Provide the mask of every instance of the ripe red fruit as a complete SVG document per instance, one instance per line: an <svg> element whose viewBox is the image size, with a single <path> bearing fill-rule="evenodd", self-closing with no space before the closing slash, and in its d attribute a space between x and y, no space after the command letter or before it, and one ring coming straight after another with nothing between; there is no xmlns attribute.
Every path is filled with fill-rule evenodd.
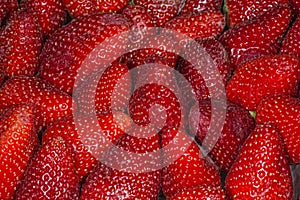
<svg viewBox="0 0 300 200"><path fill-rule="evenodd" d="M206 200L210 199L217 200L225 200L226 197L225 194L224 190L220 187L208 186L203 186L199 187L195 187L197 188L183 190L183 191L175 195L174 197L168 199L173 200L187 200L185 199L194 200Z"/></svg>
<svg viewBox="0 0 300 200"><path fill-rule="evenodd" d="M75 18L82 16L90 15L98 13L104 13L117 12L123 9L129 2L129 0L116 0L112 1L100 0L92 0L94 1L86 0L79 1L75 0L62 0L63 5L64 5L71 15Z"/></svg>
<svg viewBox="0 0 300 200"><path fill-rule="evenodd" d="M206 11L201 13L193 15L182 15L178 16L167 22L164 26L165 28L173 30L183 34L185 34L189 37L193 39L202 38L210 38L219 36L222 32L224 28L225 24L225 19L222 13L218 11Z"/></svg>
<svg viewBox="0 0 300 200"><path fill-rule="evenodd" d="M300 13L300 1L296 0L290 0L292 7L295 11L295 13L299 15Z"/></svg>
<svg viewBox="0 0 300 200"><path fill-rule="evenodd" d="M300 132L299 125L300 127L300 100L289 96L272 96L261 101L257 109L256 117L257 123L271 123L276 125L280 129L280 133L283 139L287 152L292 163L300 163L300 146L299 142Z"/></svg>
<svg viewBox="0 0 300 200"><path fill-rule="evenodd" d="M266 124L264 125L258 125L245 142L240 152L238 157L227 176L226 181L226 189L230 198L235 199L264 199L268 200L279 199L292 199L292 182L290 170L287 158L279 131L275 126Z"/></svg>
<svg viewBox="0 0 300 200"><path fill-rule="evenodd" d="M228 99L235 103L242 105L245 108L249 110L256 110L258 103L265 97L276 94L280 95L281 94L297 95L298 83L300 76L300 61L294 57L289 56L285 55L278 55L274 56L267 56L263 57L247 62L239 67L229 82L226 88L226 92Z"/></svg>
<svg viewBox="0 0 300 200"><path fill-rule="evenodd" d="M45 80L35 77L18 76L10 79L5 82L0 90L0 110L6 109L18 104L25 103L30 104L33 108L33 112L36 118L35 124L38 131L56 121L65 116L72 114L72 110L73 102L72 97L65 93L57 89Z"/></svg>
<svg viewBox="0 0 300 200"><path fill-rule="evenodd" d="M15 10L17 10L18 6L18 1L16 0L8 0L4 1L1 1L0 4L0 25L2 25L3 19L11 12Z"/></svg>
<svg viewBox="0 0 300 200"><path fill-rule="evenodd" d="M276 7L279 5L288 5L290 1L286 0L258 0L260 1L254 0L243 1L235 0L226 0L225 5L225 12L227 12L228 23L230 27L232 27L242 22L250 20L258 16L267 10L267 9Z"/></svg>
<svg viewBox="0 0 300 200"><path fill-rule="evenodd" d="M0 69L0 86L1 88L3 81L4 83L5 77L5 73L3 69Z"/></svg>
<svg viewBox="0 0 300 200"><path fill-rule="evenodd" d="M289 25L291 17L291 12L289 6L276 6L278 7L271 8L266 11L252 20L246 21L232 28L227 31L221 36L220 40L225 47L229 55L230 60L232 64L236 67L249 60L260 57L264 55L272 55L277 53L283 36Z"/></svg>
<svg viewBox="0 0 300 200"><path fill-rule="evenodd" d="M217 139L216 143L211 146L215 139L213 134L209 135L208 133L209 127L214 126L218 123L211 120L212 116L212 106L210 100L200 102L191 108L189 116L189 120L190 128L192 132L199 140L202 144L204 148L211 149L208 155L210 156L215 163L219 166L222 171L228 172L235 160L238 154L240 148L245 140L255 127L255 121L247 110L239 106L228 101L226 106L226 117L223 125L221 123L222 131ZM213 107L214 111L213 112L219 114L218 110L221 109L222 104L217 104ZM205 144L202 143L205 141Z"/></svg>
<svg viewBox="0 0 300 200"><path fill-rule="evenodd" d="M39 55L41 50L42 44L42 38L35 16L32 11L26 10L20 10L13 13L9 18L1 36L0 43L1 48L3 48L3 54L0 58L0 63L1 67L6 71L6 75L10 77L20 75L27 75L34 76L38 70Z"/></svg>
<svg viewBox="0 0 300 200"><path fill-rule="evenodd" d="M298 18L294 23L285 37L280 51L281 54L286 54L293 55L299 58L300 60L300 17L298 17Z"/></svg>
<svg viewBox="0 0 300 200"><path fill-rule="evenodd" d="M219 11L221 10L222 2L221 0L209 0L205 1L201 0L186 0L181 10L180 11L180 15L190 14L193 13L195 14L200 13L207 10L212 10Z"/></svg>
<svg viewBox="0 0 300 200"><path fill-rule="evenodd" d="M40 73L42 78L46 79L60 89L68 93L72 93L76 75L87 57L95 48L105 40L121 32L128 30L131 24L124 16L117 14L97 14L93 15L82 17L72 21L72 22L55 32L49 40L45 44L40 57L41 69ZM91 73L99 70L99 66L97 65L97 61L102 63L110 61L111 58L124 47L119 45L126 41L118 41L120 40L114 42L114 52L111 52L112 56L108 56L107 59L97 60L89 60L92 62L86 64L86 68L84 73L84 77L80 77L79 79L83 79L89 76ZM105 52L107 50L101 49Z"/></svg>
<svg viewBox="0 0 300 200"><path fill-rule="evenodd" d="M25 173L24 178L16 192L15 197L16 200L39 199L57 199L74 200L79 199L79 180L76 174L72 156L72 153L68 147L65 142L61 137L58 137L44 143L43 143L41 147L36 154L29 165Z"/></svg>
<svg viewBox="0 0 300 200"><path fill-rule="evenodd" d="M34 153L34 151L38 144L38 140L36 132L34 130L34 116L31 107L26 105L19 105L11 108L2 113L0 119L0 199L12 199L14 193L19 182L22 178L27 165L30 159Z"/></svg>
<svg viewBox="0 0 300 200"><path fill-rule="evenodd" d="M33 10L33 11L41 29L41 31L42 35L47 37L50 35L60 27L61 27L66 19L67 14L60 0L45 0L47 1L39 0L22 0L21 3L21 7L23 7L27 9Z"/></svg>

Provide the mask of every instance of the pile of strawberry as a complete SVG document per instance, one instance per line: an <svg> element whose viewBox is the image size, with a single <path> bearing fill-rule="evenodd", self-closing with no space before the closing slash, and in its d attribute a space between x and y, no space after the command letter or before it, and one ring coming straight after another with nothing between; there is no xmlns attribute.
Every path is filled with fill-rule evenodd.
<svg viewBox="0 0 300 200"><path fill-rule="evenodd" d="M300 200L300 0L294 0L132 0L0 0L0 199L60 199L64 200L119 199L191 199ZM79 70L96 47L111 38L125 32L129 34L112 44L113 48L101 49L107 53L102 62L110 63L105 69L94 60L87 65L78 79ZM199 59L204 62L208 55L212 62L200 71L192 62ZM149 155L156 151L157 159L138 161L136 155ZM197 45L177 43L177 39L184 41L183 34L193 40ZM149 26L171 30L166 37ZM102 70L102 76L95 80L95 74ZM130 154L118 154L117 147ZM116 56L125 49L130 49L120 56ZM221 84L225 87L213 87Z"/></svg>

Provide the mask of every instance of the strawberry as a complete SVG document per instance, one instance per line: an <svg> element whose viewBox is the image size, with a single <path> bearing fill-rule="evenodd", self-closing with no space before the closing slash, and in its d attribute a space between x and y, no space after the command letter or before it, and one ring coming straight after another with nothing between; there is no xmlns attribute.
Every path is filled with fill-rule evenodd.
<svg viewBox="0 0 300 200"><path fill-rule="evenodd" d="M290 0L290 2L292 6L292 7L295 11L295 12L298 16L300 12L300 2L297 0Z"/></svg>
<svg viewBox="0 0 300 200"><path fill-rule="evenodd" d="M0 25L2 25L3 19L5 19L9 13L15 10L17 10L18 6L18 1L16 0L7 0L5 1L1 1L0 4Z"/></svg>
<svg viewBox="0 0 300 200"><path fill-rule="evenodd" d="M60 0L49 0L45 1L39 0L22 0L21 3L21 7L25 7L24 8L33 10L34 14L38 21L39 25L40 26L42 35L47 37L60 27L61 27L66 19L67 14Z"/></svg>
<svg viewBox="0 0 300 200"><path fill-rule="evenodd" d="M144 7L151 16L154 24L156 26L162 27L165 23L177 15L179 9L182 2L181 0L170 0L166 1L160 0L134 0L134 4Z"/></svg>
<svg viewBox="0 0 300 200"><path fill-rule="evenodd" d="M209 0L205 1L201 0L186 0L181 10L180 11L180 15L190 14L193 13L195 14L200 13L207 10L211 10L220 11L222 6L222 1L220 0Z"/></svg>
<svg viewBox="0 0 300 200"><path fill-rule="evenodd" d="M93 168L96 164L99 158L111 145L107 141L103 142L103 137L107 138L114 145L124 133L131 128L131 121L129 117L125 114L120 112L115 112L114 115L110 114L98 116L96 121L86 116L80 116L74 120L74 116L69 116L58 121L48 128L45 132L43 137L43 141L45 142L57 137L62 137L70 147L73 147L75 166L76 172L81 179L87 175Z"/></svg>
<svg viewBox="0 0 300 200"><path fill-rule="evenodd" d="M209 38L216 37L221 34L224 28L225 24L225 22L223 14L217 11L206 11L201 13L193 15L183 15L176 17L169 21L164 25L165 28L173 30L183 34L185 34L189 37L193 39L202 38Z"/></svg>
<svg viewBox="0 0 300 200"><path fill-rule="evenodd" d="M227 14L228 24L231 28L232 27L240 23L253 19L258 16L262 13L266 11L267 9L276 7L279 5L287 5L289 4L289 0L262 0L258 1L254 0L243 1L233 0L226 0L225 3L225 11Z"/></svg>
<svg viewBox="0 0 300 200"><path fill-rule="evenodd" d="M104 13L117 12L123 9L129 2L129 0L118 0L112 1L100 0L94 1L96 0L85 0L81 1L71 0L62 0L63 5L64 5L71 15L75 18L86 15L89 15L97 13Z"/></svg>
<svg viewBox="0 0 300 200"><path fill-rule="evenodd" d="M20 75L28 75L33 76L38 70L38 57L40 53L42 45L42 40L39 28L36 20L34 15L31 11L27 10L20 10L13 13L9 18L6 26L3 31L0 41L0 45L3 49L3 54L0 59L0 63L1 67L6 71L6 75L10 77Z"/></svg>
<svg viewBox="0 0 300 200"><path fill-rule="evenodd" d="M268 200L279 199L292 199L292 182L290 170L284 148L283 143L278 130L275 126L266 124L264 125L258 125L245 142L239 153L238 157L231 169L226 178L226 189L230 199L264 199Z"/></svg>
<svg viewBox="0 0 300 200"><path fill-rule="evenodd" d="M67 199L74 200L79 199L79 180L76 174L71 151L67 146L65 142L61 137L57 137L47 142L43 143L41 147L36 154L29 165L25 173L24 178L16 192L15 197L16 200L29 199Z"/></svg>
<svg viewBox="0 0 300 200"><path fill-rule="evenodd" d="M183 191L184 190L199 187L213 186L220 187L221 185L220 176L216 167L211 161L204 157L202 151L199 147L194 141L190 139L190 143L183 132L178 132L173 129L165 129L162 133L162 142L164 149L164 156L165 154L164 162L170 163L163 168L162 177L162 189L164 194L168 199ZM171 148L167 148L167 145L171 145L171 144L175 142L175 148L173 144ZM169 160L176 156L176 160L172 162ZM177 149L183 149L185 148L185 151L179 150ZM175 137L179 137L179 139L175 139ZM173 137L172 141L169 139ZM181 154L177 155L179 151Z"/></svg>
<svg viewBox="0 0 300 200"><path fill-rule="evenodd" d="M230 61L236 68L243 63L249 60L260 57L264 55L271 55L277 53L283 36L289 25L291 17L291 12L288 6L278 6L277 7L271 8L267 10L252 20L246 21L232 28L227 31L221 36L220 40L225 47L229 55Z"/></svg>
<svg viewBox="0 0 300 200"><path fill-rule="evenodd" d="M11 108L2 113L0 120L0 199L12 199L14 192L16 189L17 185L22 178L27 165L34 152L35 148L38 144L38 140L37 135L33 128L34 122L34 118L31 106L23 105L19 105Z"/></svg>
<svg viewBox="0 0 300 200"><path fill-rule="evenodd" d="M188 200L186 199L193 200L206 200L210 199L219 200L225 200L225 194L224 190L219 187L207 186L202 186L204 187L199 187L192 189L188 189L184 190L178 194L171 198L168 199L173 200Z"/></svg>
<svg viewBox="0 0 300 200"><path fill-rule="evenodd" d="M280 129L280 133L283 139L287 152L292 163L300 163L300 146L299 142L300 132L299 128L300 124L300 100L289 96L272 96L261 101L257 109L256 117L257 123L264 123L266 122L274 124Z"/></svg>
<svg viewBox="0 0 300 200"><path fill-rule="evenodd" d="M95 63L99 62L102 63L112 61L113 56L123 48L121 38L117 38L117 41L112 41L111 47L114 51L110 52L112 56L107 56L107 60L96 57L94 61L94 56L99 52L98 51L91 55L89 54L100 44L105 43L104 40L124 31L128 30L131 24L124 16L117 14L97 14L93 15L87 16L73 20L72 22L55 32L50 39L46 42L40 57L41 69L40 73L42 78L46 79L60 89L71 94L72 93L76 75L78 75L78 71L84 62L85 64L83 75L77 78L83 80L92 73L99 70L99 66ZM105 51L109 51L109 49L106 45ZM103 52L99 46L97 50ZM93 57L88 60L84 61L90 57Z"/></svg>
<svg viewBox="0 0 300 200"><path fill-rule="evenodd" d="M4 70L0 69L0 87L1 87L5 79L5 75L6 77Z"/></svg>
<svg viewBox="0 0 300 200"><path fill-rule="evenodd" d="M220 135L215 144L211 143L216 139L213 138L214 134L210 133L209 130L211 126L215 126L219 123L212 121L212 105L210 100L206 100L200 102L191 108L189 116L189 122L192 132L202 144L204 148L212 149L208 154L223 171L228 172L235 160L241 146L245 140L255 127L255 122L247 110L239 106L228 101L226 107L226 117L224 123L220 126L222 126L222 131ZM213 107L214 111L217 115L220 115L219 109L222 109L222 104L217 101L215 106Z"/></svg>
<svg viewBox="0 0 300 200"><path fill-rule="evenodd" d="M293 55L299 58L300 60L300 17L298 17L298 18L294 23L288 32L283 41L282 48L281 46L280 53L282 54L286 54Z"/></svg>
<svg viewBox="0 0 300 200"><path fill-rule="evenodd" d="M213 97L220 97L222 92L222 86L226 85L230 75L231 71L231 66L228 60L227 53L222 44L215 39L206 39L202 40L196 40L198 46L189 43L183 53L183 57L179 59L178 64L178 71L183 75L186 80L178 78L178 84L181 89L186 102L190 106L194 105L195 99L199 101ZM214 87L207 88L211 82ZM211 64L207 65L207 62L213 62L214 65ZM195 66L191 62L200 64ZM216 74L218 71L220 75Z"/></svg>
<svg viewBox="0 0 300 200"><path fill-rule="evenodd" d="M19 77L12 78L6 81L0 90L0 110L3 110L15 105L22 103L27 103L33 106L33 112L36 118L36 126L37 130L38 130L49 125L55 121L65 116L72 114L72 110L73 102L72 97L61 91L55 88L48 82L39 78L35 77L17 76Z"/></svg>
<svg viewBox="0 0 300 200"><path fill-rule="evenodd" d="M258 104L262 98L275 94L282 94L297 95L298 82L300 77L300 61L293 57L285 55L276 55L274 56L267 56L263 57L250 61L249 61L242 65L240 67L235 73L229 82L226 88L226 92L228 99L235 103L242 105L245 108L249 110L256 110Z"/></svg>

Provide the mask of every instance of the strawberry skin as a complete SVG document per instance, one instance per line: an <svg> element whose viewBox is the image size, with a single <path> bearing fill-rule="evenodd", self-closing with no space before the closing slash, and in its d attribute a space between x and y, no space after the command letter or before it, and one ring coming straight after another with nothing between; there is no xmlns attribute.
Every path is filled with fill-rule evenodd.
<svg viewBox="0 0 300 200"><path fill-rule="evenodd" d="M31 107L26 105L19 105L11 108L3 113L0 118L0 199L12 199L18 183L22 178L27 165L34 152L34 151L38 144L38 140L36 132L34 130L34 116Z"/></svg>
<svg viewBox="0 0 300 200"><path fill-rule="evenodd" d="M296 21L294 23L285 37L280 51L281 54L286 54L293 55L299 58L300 60L300 17L298 17Z"/></svg>
<svg viewBox="0 0 300 200"><path fill-rule="evenodd" d="M10 77L20 75L27 75L31 76L35 74L38 70L38 57L40 53L42 45L42 39L41 35L36 19L32 11L26 10L20 10L15 12L10 16L4 29L0 41L0 46L2 46L4 50L2 58L0 58L0 64L2 68L6 71L6 75Z"/></svg>
<svg viewBox="0 0 300 200"><path fill-rule="evenodd" d="M188 189L184 190L173 197L171 198L168 199L170 200L206 200L210 199L215 200L225 200L226 197L225 194L224 190L220 187L208 186L203 186L201 187L197 187L192 189Z"/></svg>
<svg viewBox="0 0 300 200"><path fill-rule="evenodd" d="M242 22L250 20L258 16L262 13L266 11L267 9L276 7L279 5L288 5L290 1L286 0L258 0L260 1L254 0L243 1L235 0L226 0L225 3L225 12L227 12L228 24L231 28L232 27Z"/></svg>
<svg viewBox="0 0 300 200"><path fill-rule="evenodd" d="M60 27L61 27L66 19L66 12L60 0L49 0L45 1L41 0L22 0L21 3L21 7L25 7L24 8L33 10L36 18L37 18L39 25L41 29L41 32L43 36L47 37Z"/></svg>
<svg viewBox="0 0 300 200"><path fill-rule="evenodd" d="M277 53L283 36L289 25L291 17L291 9L287 6L277 6L268 10L252 20L246 21L232 28L227 31L221 36L220 40L225 47L229 55L230 61L236 68L243 63L249 60L260 57L264 55L272 55Z"/></svg>
<svg viewBox="0 0 300 200"><path fill-rule="evenodd" d="M129 2L129 0L116 0L112 1L102 0L84 0L80 1L74 0L62 0L63 4L74 18L81 17L79 16L89 15L97 13L104 13L117 12L123 9Z"/></svg>
<svg viewBox="0 0 300 200"><path fill-rule="evenodd" d="M290 2L292 6L295 11L295 12L298 16L300 12L300 2L297 0L290 0Z"/></svg>
<svg viewBox="0 0 300 200"><path fill-rule="evenodd" d="M8 0L4 1L1 1L0 4L0 25L2 25L3 19L11 12L15 10L17 10L18 6L18 1L16 0Z"/></svg>
<svg viewBox="0 0 300 200"><path fill-rule="evenodd" d="M194 13L195 14L200 13L207 10L212 10L219 11L221 10L222 2L223 1L217 0L209 0L205 1L201 0L186 0L184 3L184 5L180 12L180 15L182 15Z"/></svg>
<svg viewBox="0 0 300 200"><path fill-rule="evenodd" d="M290 162L295 163L300 163L300 145L299 141L300 135L300 128L299 130L300 122L300 100L289 96L272 96L272 97L262 100L258 107L257 111L256 116L257 123L271 123L276 125L280 129L280 133L282 137L288 154L290 159Z"/></svg>
<svg viewBox="0 0 300 200"><path fill-rule="evenodd" d="M209 38L216 37L221 34L224 28L225 24L225 19L222 13L221 13L217 11L206 11L201 13L193 15L183 15L176 17L169 21L164 25L165 28L173 30L183 34L185 34L189 37L193 39L202 38Z"/></svg>
<svg viewBox="0 0 300 200"><path fill-rule="evenodd" d="M92 51L95 48L106 39L117 34L127 30L131 27L132 23L122 15L118 14L96 14L94 15L85 16L74 20L70 23L55 32L45 44L40 57L40 66L41 68L40 73L41 77L47 80L53 84L58 88L70 94L72 93L76 75L83 62ZM84 79L95 71L99 70L92 61L85 69L84 77L79 77ZM115 45L114 49L116 52L123 48L122 46ZM118 45L122 41L116 41ZM102 59L101 63L105 62Z"/></svg>
<svg viewBox="0 0 300 200"><path fill-rule="evenodd" d="M233 199L265 199L267 200L280 199L284 200L288 199L292 199L292 182L290 170L283 144L279 131L275 126L266 124L264 125L258 125L245 142L240 152L238 157L227 176L226 181L226 189L230 198Z"/></svg>
<svg viewBox="0 0 300 200"><path fill-rule="evenodd" d="M208 136L210 124L217 124L217 122L210 121L212 116L211 106L211 102L212 101L208 100L200 102L191 108L189 116L189 120L190 128L192 132L199 140L205 148L211 149L208 155L210 156L215 163L219 166L222 171L228 172L234 162L236 158L240 148L245 140L255 127L255 121L247 110L233 103L228 101L226 106L226 116L224 124L221 126L223 127L219 138L214 146L210 146L212 141L214 141L214 135ZM216 102L214 108L214 113L218 113L218 111L222 105ZM203 144L204 140L207 145ZM199 105L199 108L196 106Z"/></svg>
<svg viewBox="0 0 300 200"><path fill-rule="evenodd" d="M242 105L245 108L249 110L256 110L258 104L262 98L272 95L277 94L282 94L297 95L298 82L300 77L300 61L294 57L289 56L285 55L278 55L274 56L267 56L263 57L247 62L239 67L229 82L226 88L226 92L228 99L235 103Z"/></svg>
<svg viewBox="0 0 300 200"><path fill-rule="evenodd" d="M5 82L0 90L0 110L3 110L15 105L22 103L27 103L33 106L33 111L36 118L36 126L37 130L44 128L52 123L57 120L65 116L72 114L73 110L72 108L73 104L73 100L71 96L55 88L51 84L44 80L36 77L18 76L10 79Z"/></svg>
<svg viewBox="0 0 300 200"><path fill-rule="evenodd" d="M76 174L71 151L67 146L65 142L61 137L57 137L43 144L34 157L28 167L25 173L24 178L21 183L15 195L15 200L40 199L57 199L74 200L79 199L79 180Z"/></svg>

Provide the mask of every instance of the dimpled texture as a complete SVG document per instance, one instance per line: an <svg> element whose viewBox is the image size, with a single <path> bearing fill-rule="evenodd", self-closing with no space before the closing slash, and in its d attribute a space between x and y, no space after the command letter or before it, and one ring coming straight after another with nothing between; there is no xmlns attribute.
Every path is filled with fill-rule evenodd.
<svg viewBox="0 0 300 200"><path fill-rule="evenodd" d="M224 28L225 24L225 19L222 13L218 11L206 11L201 13L193 15L184 15L178 16L167 22L164 26L165 28L173 30L178 32L184 34L193 39L202 38L209 38L216 37L221 34Z"/></svg>
<svg viewBox="0 0 300 200"><path fill-rule="evenodd" d="M202 12L206 10L212 10L219 11L221 10L222 2L221 0L204 0L206 1L200 0L186 0L181 10L180 11L180 15L189 14L194 13L194 14Z"/></svg>
<svg viewBox="0 0 300 200"><path fill-rule="evenodd" d="M58 88L68 93L72 93L74 88L75 78L79 69L82 67L82 64L88 56L91 56L90 62L86 63L82 76L77 79L83 80L88 76L99 69L95 63L99 62L104 63L112 60L99 61L100 57L95 57L95 51L93 55L89 54L101 43L108 38L129 29L132 24L123 16L119 14L96 14L79 18L58 30L52 36L45 44L40 57L40 61L41 71L40 70L41 77L52 83ZM115 52L124 47L117 45L124 41L112 41L118 43L113 46ZM101 50L106 51L106 49L102 49ZM109 55L107 59L110 59Z"/></svg>
<svg viewBox="0 0 300 200"><path fill-rule="evenodd" d="M271 123L277 125L280 130L280 132L284 141L285 146L290 159L290 163L300 163L300 100L289 96L273 96L266 99L261 102L258 107L257 112L257 123Z"/></svg>
<svg viewBox="0 0 300 200"><path fill-rule="evenodd" d="M15 200L40 199L75 200L79 199L79 180L75 172L73 160L70 149L66 145L65 141L62 138L58 137L44 143L38 151L30 163L25 173L24 178L21 183L15 195Z"/></svg>
<svg viewBox="0 0 300 200"><path fill-rule="evenodd" d="M6 71L6 75L11 77L21 75L27 75L34 76L38 70L38 66L39 62L38 57L40 53L42 46L42 37L35 17L32 11L24 10L20 10L11 14L3 31L0 41L0 45L3 49L3 56L0 56L0 63L1 67Z"/></svg>
<svg viewBox="0 0 300 200"><path fill-rule="evenodd" d="M26 105L20 105L13 107L3 113L0 118L0 199L12 199L15 191L19 182L23 178L23 174L29 161L33 154L35 149L38 144L38 140L37 135L33 127L34 121L33 123L34 118L31 107Z"/></svg>
<svg viewBox="0 0 300 200"><path fill-rule="evenodd" d="M14 10L17 10L18 6L18 1L16 0L2 0L0 3L0 23L1 25L2 21L9 13L10 12Z"/></svg>
<svg viewBox="0 0 300 200"><path fill-rule="evenodd" d="M72 114L73 108L72 110L73 102L72 97L65 93L57 89L52 85L46 81L37 77L18 76L10 79L5 82L0 90L0 110L3 110L15 105L22 103L27 103L33 106L33 111L36 118L35 124L37 129L38 130L49 125L55 121L65 116Z"/></svg>
<svg viewBox="0 0 300 200"><path fill-rule="evenodd" d="M279 5L288 5L290 1L286 0L258 0L260 1L254 0L243 1L235 0L226 0L226 6L229 24L230 28L240 23L245 21L250 20L258 16L262 13L266 11L267 9L276 7Z"/></svg>
<svg viewBox="0 0 300 200"><path fill-rule="evenodd" d="M249 60L260 57L264 55L272 55L277 53L279 49L282 38L289 25L291 17L291 12L289 6L276 6L278 7L271 8L252 20L246 21L232 28L227 31L221 36L220 40L228 52L230 61L236 68L243 63Z"/></svg>
<svg viewBox="0 0 300 200"><path fill-rule="evenodd" d="M208 100L200 102L191 108L189 116L189 122L192 133L196 135L200 142L206 141L205 147L213 150L209 151L209 155L215 162L219 166L222 171L228 172L235 160L238 154L240 148L248 136L253 130L255 126L255 121L247 110L233 103L228 101L226 106L226 116L220 136L214 146L211 146L210 139L214 140L213 135L209 136L208 132L210 124L215 124L218 122L212 122L211 119L212 115L211 108L211 102L212 101ZM213 107L214 111L217 115L219 115L217 110L221 108L221 104Z"/></svg>
<svg viewBox="0 0 300 200"><path fill-rule="evenodd" d="M290 0L292 6L295 11L296 14L299 14L300 12L300 1L296 0Z"/></svg>
<svg viewBox="0 0 300 200"><path fill-rule="evenodd" d="M261 199L270 200L277 199L284 200L292 198L292 183L290 170L287 158L285 152L282 139L281 139L279 131L275 126L266 124L264 125L258 125L245 142L240 152L238 157L227 176L226 181L226 189L230 199Z"/></svg>
<svg viewBox="0 0 300 200"><path fill-rule="evenodd" d="M226 88L226 92L228 99L235 103L242 105L245 108L249 110L256 110L258 103L265 97L277 94L283 94L296 95L297 93L298 83L300 75L300 64L299 60L294 57L283 55L277 55L275 56L267 56L263 57L247 62L241 66L235 73L229 82Z"/></svg>
<svg viewBox="0 0 300 200"><path fill-rule="evenodd" d="M61 27L66 19L67 14L60 0L45 0L47 1L39 0L22 0L21 3L21 7L25 7L24 8L33 10L38 22L42 32L43 36L47 37L50 35L60 27Z"/></svg>
<svg viewBox="0 0 300 200"><path fill-rule="evenodd" d="M76 18L82 16L89 15L97 13L106 13L117 12L123 9L129 2L129 0L115 0L111 1L103 0L84 0L80 1L74 0L62 0L62 2L64 6L74 18Z"/></svg>
<svg viewBox="0 0 300 200"><path fill-rule="evenodd" d="M225 194L224 190L220 187L208 186L204 186L202 187L198 187L190 189L183 190L183 191L175 195L174 197L168 199L173 200L188 200L186 199L193 200L206 200L210 199L217 200L225 200L226 197Z"/></svg>
<svg viewBox="0 0 300 200"><path fill-rule="evenodd" d="M293 55L300 59L300 17L298 17L296 21L294 23L285 37L280 51L281 54L286 54Z"/></svg>

